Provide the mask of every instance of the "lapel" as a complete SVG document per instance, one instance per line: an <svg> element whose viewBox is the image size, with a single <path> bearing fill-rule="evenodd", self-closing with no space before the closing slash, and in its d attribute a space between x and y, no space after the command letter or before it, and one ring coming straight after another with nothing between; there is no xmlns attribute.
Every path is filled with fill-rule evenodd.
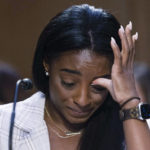
<svg viewBox="0 0 150 150"><path fill-rule="evenodd" d="M14 150L41 150L50 150L50 146L48 130L46 124L44 120L44 114L45 100L45 96L42 92L38 92L33 95L27 99L23 101L17 102L16 109L16 115L14 124L13 137L14 146ZM8 140L10 124L10 118L12 110L12 103L11 103L4 105L0 105L0 130L3 131L1 136L0 137L0 142L2 141L1 140L5 141L5 145L8 144ZM3 145L0 145L0 149L3 148ZM6 138L1 138L1 137L5 137Z"/></svg>
<svg viewBox="0 0 150 150"><path fill-rule="evenodd" d="M45 95L41 92L37 92L29 98L24 101L17 103L16 110L16 116L14 126L22 132L25 133L25 138L27 144L28 142L28 147L32 150L50 150L49 136L46 124L44 120L44 115L45 99ZM18 134L18 130L16 133L14 129L14 136ZM33 138L34 140L34 141L32 140ZM28 136L29 135L31 136Z"/></svg>
<svg viewBox="0 0 150 150"><path fill-rule="evenodd" d="M45 100L45 96L42 92L38 92L36 93L27 99L21 102L18 102L16 106L16 112L15 123L14 123L16 127L18 127L24 130L29 132L34 129L38 126L42 125L44 120L44 112Z"/></svg>

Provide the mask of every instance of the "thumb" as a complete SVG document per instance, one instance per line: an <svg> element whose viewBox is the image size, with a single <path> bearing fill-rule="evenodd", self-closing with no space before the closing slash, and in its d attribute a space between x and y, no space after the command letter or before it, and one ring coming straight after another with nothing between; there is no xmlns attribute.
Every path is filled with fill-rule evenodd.
<svg viewBox="0 0 150 150"><path fill-rule="evenodd" d="M92 85L99 85L105 88L111 93L112 93L112 80L110 79L103 78L99 78L95 80L92 82Z"/></svg>
<svg viewBox="0 0 150 150"><path fill-rule="evenodd" d="M95 80L91 83L94 85L98 85L102 86L107 89L115 101L116 98L113 88L112 80L110 79L103 78L99 78Z"/></svg>

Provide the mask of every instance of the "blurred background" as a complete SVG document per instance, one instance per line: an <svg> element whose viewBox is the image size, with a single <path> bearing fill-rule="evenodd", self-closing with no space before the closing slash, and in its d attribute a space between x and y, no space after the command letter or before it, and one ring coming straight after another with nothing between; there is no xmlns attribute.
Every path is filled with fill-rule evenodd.
<svg viewBox="0 0 150 150"><path fill-rule="evenodd" d="M0 44L0 61L6 62L12 65L18 70L22 77L31 77L32 60L37 40L41 31L51 18L64 9L74 4L80 4L87 3L93 5L97 7L101 7L107 10L116 16L124 27L130 20L133 22L133 32L134 34L137 30L139 34L139 39L136 44L136 61L140 61L150 65L150 52L149 54L150 48L149 46L150 42L150 12L149 14L150 8L150 0L52 0L0 0Z"/></svg>

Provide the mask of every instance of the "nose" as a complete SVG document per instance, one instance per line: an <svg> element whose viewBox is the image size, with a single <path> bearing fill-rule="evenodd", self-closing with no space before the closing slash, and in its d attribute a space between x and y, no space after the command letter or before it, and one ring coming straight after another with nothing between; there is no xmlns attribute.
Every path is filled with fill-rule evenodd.
<svg viewBox="0 0 150 150"><path fill-rule="evenodd" d="M91 99L89 94L88 89L87 87L82 88L84 87L80 88L79 88L77 93L76 94L76 95L73 100L74 102L79 108L84 109L89 108L91 104L91 100L89 99Z"/></svg>

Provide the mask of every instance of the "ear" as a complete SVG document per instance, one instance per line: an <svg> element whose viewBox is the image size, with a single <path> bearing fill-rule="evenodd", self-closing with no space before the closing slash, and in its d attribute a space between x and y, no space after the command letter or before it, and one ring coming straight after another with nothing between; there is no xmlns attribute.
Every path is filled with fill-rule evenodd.
<svg viewBox="0 0 150 150"><path fill-rule="evenodd" d="M49 72L49 64L48 64L44 61L43 60L43 64L45 71Z"/></svg>

